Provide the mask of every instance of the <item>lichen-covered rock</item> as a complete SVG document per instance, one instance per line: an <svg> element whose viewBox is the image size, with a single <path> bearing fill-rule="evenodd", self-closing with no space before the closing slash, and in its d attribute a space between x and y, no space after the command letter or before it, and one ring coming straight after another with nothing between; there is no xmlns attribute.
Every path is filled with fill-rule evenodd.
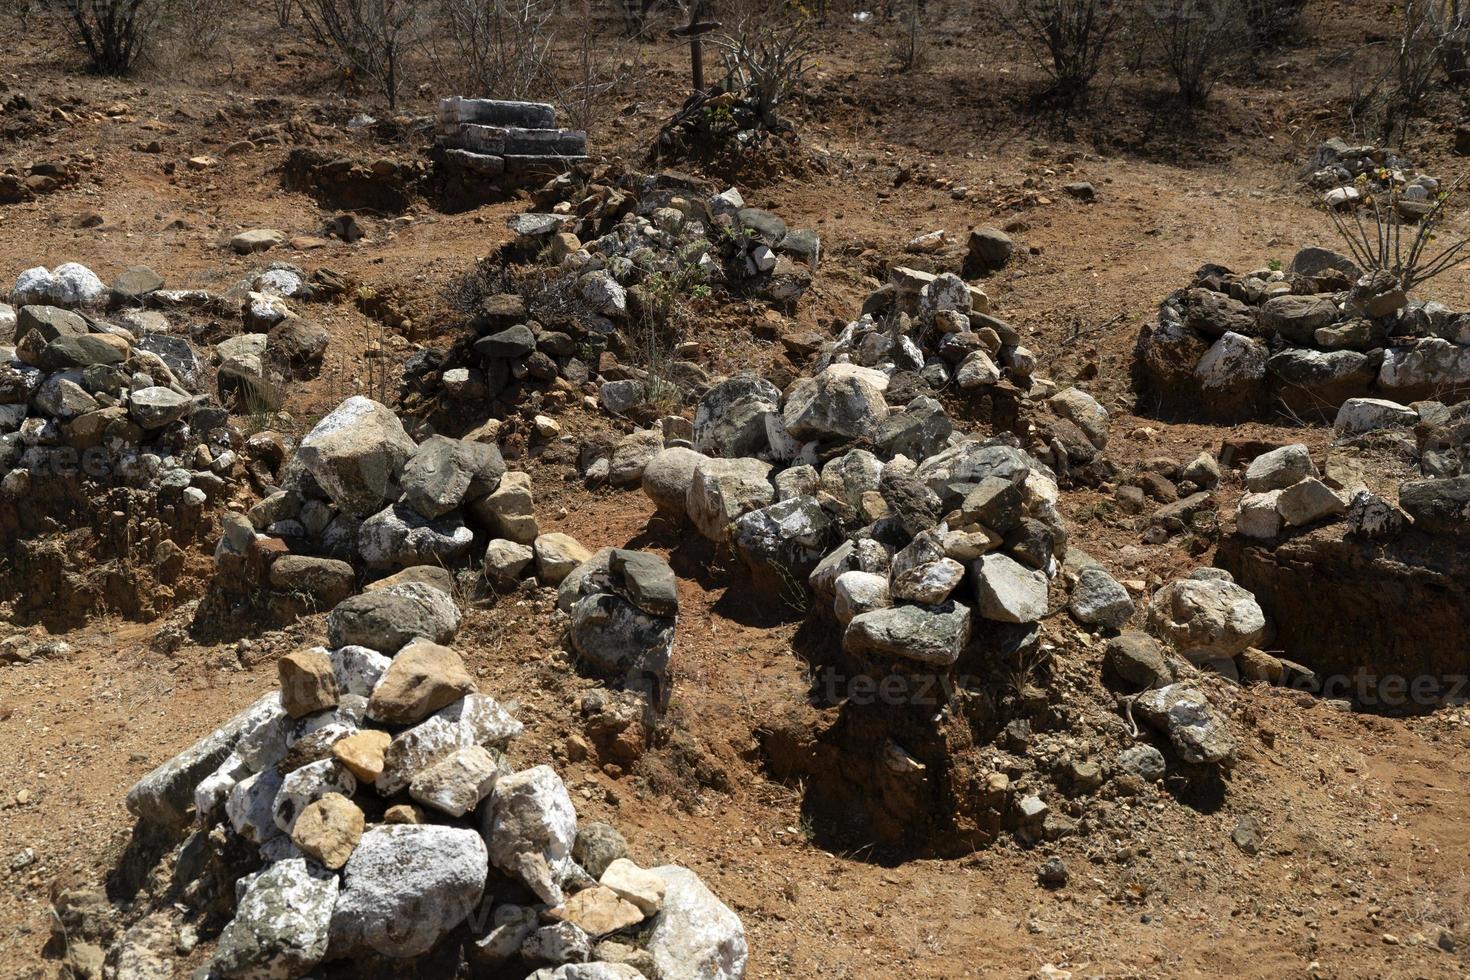
<svg viewBox="0 0 1470 980"><path fill-rule="evenodd" d="M327 952L330 922L340 886L337 876L314 868L305 860L298 858L277 862L250 879L239 902L234 919L222 931L210 967L212 974L225 978L248 978L252 980L287 980L305 975L323 959Z"/></svg>
<svg viewBox="0 0 1470 980"><path fill-rule="evenodd" d="M956 662L969 640L971 630L970 609L952 600L934 608L912 605L876 609L853 616L843 633L843 648L848 654L898 658L948 668Z"/></svg>
<svg viewBox="0 0 1470 980"><path fill-rule="evenodd" d="M490 847L490 862L497 868L523 883L548 904L558 905L562 899L560 880L570 867L572 847L576 839L576 812L564 785L554 770L543 765L502 777L497 781L489 803L484 811L484 836Z"/></svg>
<svg viewBox="0 0 1470 980"><path fill-rule="evenodd" d="M872 436L889 412L883 391L887 384L881 373L848 364L833 364L814 377L802 379L792 388L782 412L782 418L789 436L799 440L841 440Z"/></svg>
<svg viewBox="0 0 1470 980"><path fill-rule="evenodd" d="M714 457L734 458L760 455L767 447L766 415L780 411L781 393L773 384L758 377L740 376L717 383L699 400L694 419L694 448L703 454Z"/></svg>
<svg viewBox="0 0 1470 980"><path fill-rule="evenodd" d="M371 954L402 959L423 955L465 919L479 903L488 871L486 845L476 831L437 825L378 825L366 831L342 872L342 886L331 918L328 957L333 960Z"/></svg>
<svg viewBox="0 0 1470 980"><path fill-rule="evenodd" d="M806 579L833 543L836 533L834 525L815 497L805 496L781 502L744 514L734 522L732 541L750 571L757 587L767 594L799 603L804 595Z"/></svg>
<svg viewBox="0 0 1470 980"><path fill-rule="evenodd" d="M414 639L424 638L440 644L452 641L460 622L460 611L451 597L435 587L415 582L409 582L383 589L366 592L343 601L328 616L328 641L333 648L353 645L364 646L390 656Z"/></svg>
<svg viewBox="0 0 1470 980"><path fill-rule="evenodd" d="M1237 752L1237 744L1226 722L1212 707L1203 693L1179 683L1141 693L1134 702L1134 708L1141 718L1167 735L1174 748L1185 761L1194 764L1233 765Z"/></svg>
<svg viewBox="0 0 1470 980"><path fill-rule="evenodd" d="M1223 577L1187 578L1169 583L1155 593L1148 610L1149 631L1175 648L1178 653L1196 663L1233 657L1258 641L1265 630L1264 614L1252 594L1221 573Z"/></svg>
<svg viewBox="0 0 1470 980"><path fill-rule="evenodd" d="M501 705L488 696L472 694L448 706L419 724L395 736L384 754L383 772L373 784L380 794L390 796L408 787L413 778L461 748L479 745L489 748L502 749L523 730L522 724L510 716Z"/></svg>
<svg viewBox="0 0 1470 980"><path fill-rule="evenodd" d="M723 459L710 458L696 467L686 501L686 512L698 531L711 541L720 542L726 539L731 524L743 514L773 503L775 491L768 479L770 464L753 458Z"/></svg>
<svg viewBox="0 0 1470 980"><path fill-rule="evenodd" d="M362 518L379 511L385 502L399 496L398 480L404 465L417 448L395 414L384 405L362 396L353 396L345 401L319 422L301 441L296 457L326 493L347 514Z"/></svg>

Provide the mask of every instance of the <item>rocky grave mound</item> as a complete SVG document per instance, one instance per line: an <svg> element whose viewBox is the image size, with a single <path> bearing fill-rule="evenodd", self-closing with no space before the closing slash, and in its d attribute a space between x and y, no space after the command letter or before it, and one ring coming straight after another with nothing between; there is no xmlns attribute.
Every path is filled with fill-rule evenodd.
<svg viewBox="0 0 1470 980"><path fill-rule="evenodd" d="M583 668L616 684L626 719L612 735L638 724L637 751L652 734L651 714L666 704L677 609L673 575L659 557L641 552L606 548L593 552L567 534L540 530L529 474L508 470L495 442L431 435L416 443L390 408L358 395L343 402L305 436L265 497L245 512L223 513L212 599L198 617L207 621L244 620L262 610L278 621L336 606L339 619L345 608L369 630L385 628L407 600L393 599L397 589L433 587L480 598L539 587L558 588L557 605L569 623L569 644Z"/></svg>
<svg viewBox="0 0 1470 980"><path fill-rule="evenodd" d="M610 411L648 421L705 392L710 380L706 369L681 355L680 332L695 303L723 308L751 298L787 310L795 305L809 286L821 244L814 233L788 227L776 214L748 207L734 189L718 193L707 181L673 173L645 175L605 171L562 175L536 193L535 210L510 219L517 238L504 253L486 260L471 282L471 324L477 333L442 355L430 354L407 370L405 410L447 427L466 418L504 417L528 398L549 410L599 396Z"/></svg>
<svg viewBox="0 0 1470 980"><path fill-rule="evenodd" d="M1331 422L1344 402L1354 398L1380 398L1403 402L1432 398L1454 402L1470 391L1470 317L1435 302L1411 300L1397 289L1380 290L1378 278L1365 274L1344 255L1316 247L1301 249L1285 270L1264 269L1239 274L1214 264L1201 268L1191 286L1171 294L1162 304L1156 321L1143 326L1135 349L1134 372L1139 412L1171 418L1200 418L1223 422L1262 418Z"/></svg>
<svg viewBox="0 0 1470 980"><path fill-rule="evenodd" d="M1272 449L1248 461L1232 534L1222 541L1217 560L1257 595L1276 626L1275 645L1288 660L1265 668L1276 679L1372 711L1419 714L1464 697L1470 660L1460 639L1470 608L1465 582L1470 553L1470 478L1464 476L1469 413L1464 404L1417 403L1415 408L1379 400L1346 401L1338 415L1335 442L1319 461L1301 444Z"/></svg>
<svg viewBox="0 0 1470 980"><path fill-rule="evenodd" d="M720 380L705 394L679 444L667 444L666 426L630 433L597 463L617 485L638 481L664 521L686 527L738 557L768 608L809 616L797 644L817 676L810 699L763 723L758 735L775 775L804 784L806 812L834 845L861 841L902 853L965 852L1011 831L1028 843L1072 833L1092 793L1125 794L1163 774L1167 757L1184 783L1219 789L1219 776L1234 760L1233 738L1204 692L1187 654L1218 649L1233 655L1258 640L1264 623L1251 598L1221 571L1203 570L1180 603L1162 597L1147 623L1168 645L1141 634L1121 634L1138 612L1134 596L1099 564L1069 545L1056 473L1009 433L983 438L962 433L939 400L920 393L914 379L923 371L947 385L977 351L989 363L981 330L1000 336L963 279L901 272L913 291L885 290L894 310L885 328L866 315L813 358L815 371L782 390L758 376ZM1053 655L1089 631L1112 637L1121 702L1075 661ZM1107 412L1077 391L1057 406L1094 455L1106 444ZM1120 703L1157 727L1163 748L1135 745ZM946 359L934 352L953 337L966 345L966 358ZM1085 711L1058 711L1057 700L1087 690ZM1079 627L1049 629L1044 621L1064 608ZM992 363L985 382L965 389L999 385L1002 371ZM1025 362L1013 341L1009 361Z"/></svg>
<svg viewBox="0 0 1470 980"><path fill-rule="evenodd" d="M328 619L329 648L302 649L279 660L280 687L139 781L128 794L128 809L138 820L128 864L158 863L143 878L148 888L124 906L100 908L85 889L58 897L59 946L68 962L101 960L122 972L150 962L165 971L182 932L214 944L212 957L198 975L212 978L417 975L534 978L538 980L739 980L748 954L742 923L691 871L673 865L645 869L632 861L621 836L608 824L580 823L568 791L550 765L513 769L505 753L523 728L509 706L484 693L451 647L460 614L450 594L420 583L404 583L384 591L419 604L417 613L402 613L391 630L344 603Z"/></svg>
<svg viewBox="0 0 1470 980"><path fill-rule="evenodd" d="M151 616L200 591L189 573L191 547L214 527L211 511L240 492L274 481L285 450L279 437L266 431L247 438L216 397L237 368L258 380L276 363L286 370L302 363L278 342L284 332L258 335L259 349L247 359L235 355L236 337L219 345L217 368L194 341L175 330L168 311L202 302L196 291L166 290L162 279L146 268L127 269L110 288L85 266L70 262L51 270L39 266L22 272L0 314L0 491L9 503L0 512L6 543L1 575L15 620L71 625L103 607L130 616ZM214 308L240 316L241 307L219 298ZM272 297L280 312L278 325L291 319L282 302ZM250 303L268 298L249 292L244 301L247 321ZM261 276L275 281L286 273L272 269Z"/></svg>
<svg viewBox="0 0 1470 980"><path fill-rule="evenodd" d="M1322 193L1322 204L1333 209L1348 209L1360 206L1370 197L1394 190L1399 192L1395 197L1395 209L1400 219L1415 223L1428 213L1440 189L1440 180L1416 170L1408 159L1392 148L1369 144L1351 144L1339 138L1332 138L1320 144L1308 163L1305 178L1309 186Z"/></svg>

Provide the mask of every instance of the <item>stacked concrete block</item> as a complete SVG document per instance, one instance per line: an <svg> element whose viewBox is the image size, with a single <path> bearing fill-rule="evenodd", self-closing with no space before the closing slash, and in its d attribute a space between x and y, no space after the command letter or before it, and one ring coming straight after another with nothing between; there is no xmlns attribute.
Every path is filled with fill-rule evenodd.
<svg viewBox="0 0 1470 980"><path fill-rule="evenodd" d="M488 196L505 188L562 173L586 158L586 132L555 127L555 110L550 104L453 97L441 100L438 113L438 141L446 178L446 193L471 200Z"/></svg>

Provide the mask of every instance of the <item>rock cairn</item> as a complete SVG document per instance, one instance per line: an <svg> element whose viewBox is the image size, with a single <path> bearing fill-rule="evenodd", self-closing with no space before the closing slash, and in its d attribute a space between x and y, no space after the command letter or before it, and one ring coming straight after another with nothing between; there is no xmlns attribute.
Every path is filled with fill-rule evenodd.
<svg viewBox="0 0 1470 980"><path fill-rule="evenodd" d="M1135 372L1141 410L1229 422L1280 415L1311 421L1331 421L1348 399L1375 398L1404 402L1433 397L1453 401L1470 391L1470 314L1458 313L1436 302L1410 301L1400 290L1379 291L1375 278L1363 274L1347 257L1323 248L1301 249L1285 270L1264 269L1242 274L1214 265L1201 268L1190 287L1173 293L1162 303L1157 320L1142 329L1135 352Z"/></svg>
<svg viewBox="0 0 1470 980"><path fill-rule="evenodd" d="M793 307L808 288L821 246L814 232L790 228L775 214L747 206L735 189L719 192L709 182L677 174L623 174L609 170L592 175L568 174L551 181L536 194L536 211L514 216L509 223L517 238L507 254L488 260L497 276L506 260L516 257L553 267L550 280L539 269L517 290L484 296L472 316L477 335L433 363L410 365L407 408L424 407L459 416L467 409L507 414L531 392L547 407L598 397L610 413L648 420L657 416L656 406L697 399L711 383L706 369L675 351L658 365L619 362L646 360L644 336L663 310L697 292L759 298L784 310Z"/></svg>
<svg viewBox="0 0 1470 980"><path fill-rule="evenodd" d="M1320 144L1307 165L1307 184L1322 193L1322 203L1330 208L1345 209L1363 204L1366 195L1395 190L1394 205L1398 217L1413 224L1428 214L1440 189L1440 182L1434 177L1416 172L1409 160L1393 149L1372 145L1350 144L1339 138L1332 138Z"/></svg>
<svg viewBox="0 0 1470 980"><path fill-rule="evenodd" d="M446 199L454 206L469 206L567 170L587 159L587 136L585 131L556 128L554 108L551 104L456 97L439 101L435 160L442 172Z"/></svg>
<svg viewBox="0 0 1470 980"><path fill-rule="evenodd" d="M230 915L205 974L213 978L305 976L324 963L349 959L362 971L390 961L416 963L438 975L526 976L541 980L739 980L748 952L741 922L691 871L674 865L645 868L631 861L621 835L605 824L579 822L572 798L550 765L513 769L504 753L523 729L512 709L483 692L450 644L460 615L449 593L415 581L388 587L373 609L351 599L332 610L327 626L330 647L301 650L279 660L280 687L145 777L128 792L128 808L146 829L189 833L179 851L171 893L196 910L223 903ZM661 602L662 579L649 583L620 563L644 603Z"/></svg>
<svg viewBox="0 0 1470 980"><path fill-rule="evenodd" d="M984 298L958 277L900 271L884 294L891 306L880 319L867 314L815 354L812 373L781 390L761 377L741 376L717 381L698 403L693 422L675 443L666 437L670 420L623 437L609 467L624 474L641 469L641 488L663 515L740 556L761 596L797 612L811 608L824 641L805 654L836 689L819 695L834 711L806 722L772 723L762 738L778 775L806 780L819 808L831 807L883 845L958 852L987 844L1007 830L1030 843L1069 834L1078 806L1060 801L1098 791L1112 775L1155 780L1169 767L1182 776L1204 778L1235 761L1235 742L1187 660L1173 666L1164 651L1191 640L1219 649L1256 642L1261 631L1225 614L1200 624L1195 638L1163 610L1148 623L1168 644L1126 630L1138 610L1130 592L1095 561L1067 544L1056 472L1008 433L985 440L960 433L943 404L915 381L925 371L937 385L951 381L971 352L986 353L982 329L1004 367L996 366L987 384L1030 383L1027 352L974 306ZM1078 728L1041 738L1038 757L996 769L992 759L1031 739L1026 698L1046 697L1027 681L1018 695L999 692L1048 656L1045 619L1064 608L1082 631L1101 633L1153 665L1112 677L1141 721L1159 733L1172 764L1154 745ZM1107 435L1107 412L1083 392L1049 394L1035 407L1075 426L1079 440L1100 457ZM938 352L954 336L970 351L948 360ZM1222 572L1200 591L1234 588ZM1052 455L1048 441L1033 439L1039 451ZM958 699L968 710L940 710Z"/></svg>
<svg viewBox="0 0 1470 980"><path fill-rule="evenodd" d="M98 562L126 556L148 568L156 585L170 586L183 570L193 535L206 529L204 514L246 487L274 483L284 455L281 438L267 431L248 437L232 424L218 396L231 394L243 378L259 380L276 365L302 367L307 359L298 340L309 333L277 297L242 289L233 300L200 291L166 289L162 278L146 268L128 269L109 288L87 267L71 262L51 270L40 266L20 273L0 318L0 496L28 505L0 507L0 527L16 547L57 530L91 528L96 539L87 556ZM280 313L249 354L241 353L244 336L221 342L212 361L204 344L177 331L170 317L178 310L208 308L215 316L249 317L249 304L268 302ZM295 274L272 268L255 280L263 290L301 281ZM106 598L115 608L154 607L139 595L118 595L115 590ZM16 590L47 603L46 591ZM16 609L26 617L40 610Z"/></svg>

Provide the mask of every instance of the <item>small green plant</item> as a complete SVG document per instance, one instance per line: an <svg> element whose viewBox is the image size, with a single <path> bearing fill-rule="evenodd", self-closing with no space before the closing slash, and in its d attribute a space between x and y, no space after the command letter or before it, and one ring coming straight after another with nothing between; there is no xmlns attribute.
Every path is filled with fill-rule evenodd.
<svg viewBox="0 0 1470 980"><path fill-rule="evenodd" d="M1281 272L1283 268L1283 264L1281 260L1272 258L1268 263L1268 268L1273 272Z"/></svg>

